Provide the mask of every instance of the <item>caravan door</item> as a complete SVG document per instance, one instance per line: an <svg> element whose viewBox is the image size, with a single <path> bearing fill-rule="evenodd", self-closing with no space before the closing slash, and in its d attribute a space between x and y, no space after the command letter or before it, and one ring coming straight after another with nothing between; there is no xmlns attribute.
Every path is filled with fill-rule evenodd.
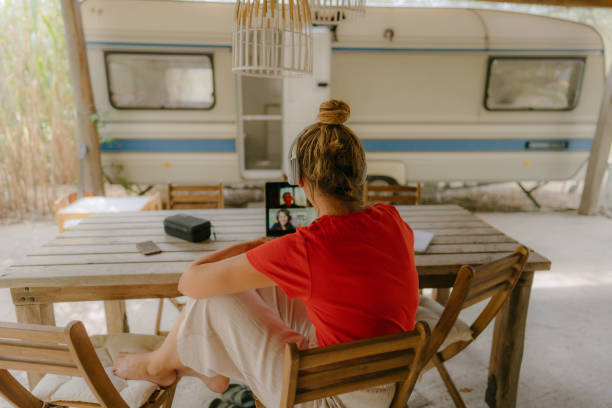
<svg viewBox="0 0 612 408"><path fill-rule="evenodd" d="M237 102L237 146L239 154L241 176L246 179L281 179L288 169L287 159L289 147L298 134L307 126L316 121L319 105L330 97L331 47L331 35L327 27L315 27L313 31L314 43L314 55L313 74L299 78L290 78L282 79L245 76L236 76Z"/></svg>

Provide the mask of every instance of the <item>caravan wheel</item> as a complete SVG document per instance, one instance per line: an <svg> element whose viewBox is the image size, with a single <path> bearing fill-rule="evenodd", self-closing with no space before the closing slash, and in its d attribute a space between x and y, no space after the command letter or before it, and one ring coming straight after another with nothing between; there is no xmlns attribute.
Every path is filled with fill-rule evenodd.
<svg viewBox="0 0 612 408"><path fill-rule="evenodd" d="M389 176L379 175L374 175L372 176L367 176L366 180L368 184L373 185L377 185L381 186L386 185L398 185L399 183L393 178Z"/></svg>

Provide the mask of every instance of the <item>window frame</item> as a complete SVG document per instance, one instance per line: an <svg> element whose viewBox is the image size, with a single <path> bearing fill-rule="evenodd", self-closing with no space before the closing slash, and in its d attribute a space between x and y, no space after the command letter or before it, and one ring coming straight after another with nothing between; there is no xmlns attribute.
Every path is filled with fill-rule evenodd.
<svg viewBox="0 0 612 408"><path fill-rule="evenodd" d="M204 53L170 52L158 51L154 52L144 51L114 50L104 50L104 62L108 100L110 105L117 110L130 110L153 111L207 111L211 110L215 107L217 99L216 96L216 87L214 63L213 53ZM212 85L213 89L212 94L212 104L207 108L192 108L188 107L170 108L160 107L156 108L152 107L141 107L135 106L125 107L117 106L112 99L110 83L110 74L109 69L108 56L114 54L145 55L184 56L207 56L210 61L210 65L212 80Z"/></svg>
<svg viewBox="0 0 612 408"><path fill-rule="evenodd" d="M570 56L560 55L562 56L489 56L488 62L486 82L484 90L483 105L486 110L490 112L565 112L575 110L580 101L584 76L586 69L586 57ZM489 89L491 78L492 65L495 60L569 60L582 62L582 68L578 76L577 85L573 104L565 108L492 108L488 106L488 101Z"/></svg>

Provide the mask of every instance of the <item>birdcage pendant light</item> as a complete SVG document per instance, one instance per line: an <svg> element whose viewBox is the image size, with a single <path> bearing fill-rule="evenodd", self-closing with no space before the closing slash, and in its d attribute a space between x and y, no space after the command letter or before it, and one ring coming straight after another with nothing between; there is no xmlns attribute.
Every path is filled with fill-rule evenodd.
<svg viewBox="0 0 612 408"><path fill-rule="evenodd" d="M233 71L243 75L271 77L284 77L299 76L312 73L313 57L312 18L310 8L307 0L237 0L234 17L233 46Z"/></svg>
<svg viewBox="0 0 612 408"><path fill-rule="evenodd" d="M312 15L313 13L312 19L314 23L319 24L334 25L353 18L363 15L365 12L365 0L312 0L311 3Z"/></svg>

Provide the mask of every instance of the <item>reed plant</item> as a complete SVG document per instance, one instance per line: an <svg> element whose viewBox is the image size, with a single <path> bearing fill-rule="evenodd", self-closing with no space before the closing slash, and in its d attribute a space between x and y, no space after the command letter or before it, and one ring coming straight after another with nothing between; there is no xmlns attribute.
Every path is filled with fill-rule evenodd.
<svg viewBox="0 0 612 408"><path fill-rule="evenodd" d="M65 47L63 24L59 0L0 0L0 219L11 216L21 218L31 214L47 214L51 212L58 185L75 183L77 176L77 163L74 106Z"/></svg>

